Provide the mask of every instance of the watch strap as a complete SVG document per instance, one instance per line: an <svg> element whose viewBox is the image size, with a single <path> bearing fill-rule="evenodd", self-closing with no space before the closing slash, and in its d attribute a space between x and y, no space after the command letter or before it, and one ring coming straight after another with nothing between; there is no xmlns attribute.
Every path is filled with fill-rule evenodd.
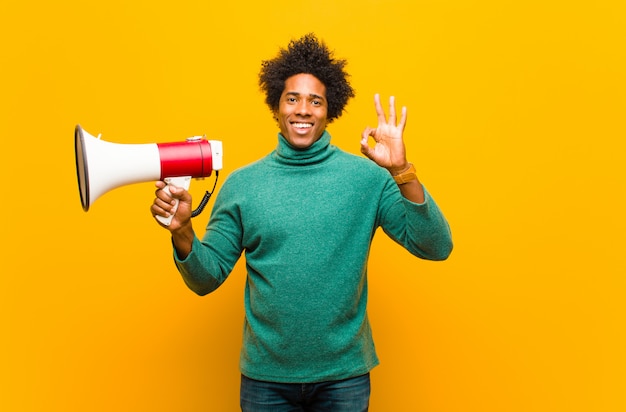
<svg viewBox="0 0 626 412"><path fill-rule="evenodd" d="M394 179L397 184L400 185L407 183L411 181L417 180L416 170L413 164L409 162L409 168L405 171L397 175L393 176Z"/></svg>

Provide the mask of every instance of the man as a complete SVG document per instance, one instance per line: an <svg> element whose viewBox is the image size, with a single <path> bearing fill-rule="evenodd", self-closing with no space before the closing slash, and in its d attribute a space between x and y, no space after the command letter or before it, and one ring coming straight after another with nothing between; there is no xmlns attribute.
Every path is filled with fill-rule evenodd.
<svg viewBox="0 0 626 412"><path fill-rule="evenodd" d="M449 256L452 246L448 224L429 194L423 187L406 157L403 135L407 114L404 107L397 125L394 99L390 98L388 120L377 94L374 99L379 125L362 132L361 151L368 159L344 152L331 144L326 126L341 115L347 102L354 94L344 71L345 61L335 59L324 43L311 34L292 42L273 59L263 62L259 82L280 129L277 148L267 156L230 174L220 190L202 241L195 235L190 218L192 197L183 189L171 187L171 197L163 190L165 183L157 182L156 197L151 208L152 215L170 216L175 198L181 201L169 226L175 251L175 263L188 287L201 296L212 292L227 278L241 254L245 253L247 273L244 334L240 360L241 378L241 407L243 411L364 411L368 409L370 390L369 371L378 364L366 311L367 295L367 260L372 239L378 227L414 255L424 259L443 260Z"/></svg>

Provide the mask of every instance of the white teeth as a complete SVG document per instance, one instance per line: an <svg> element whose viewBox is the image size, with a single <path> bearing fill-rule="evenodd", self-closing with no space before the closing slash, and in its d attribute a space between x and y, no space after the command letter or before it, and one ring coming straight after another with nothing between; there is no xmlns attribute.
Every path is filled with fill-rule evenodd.
<svg viewBox="0 0 626 412"><path fill-rule="evenodd" d="M293 126L297 128L308 128L312 127L312 124L308 123L293 123Z"/></svg>

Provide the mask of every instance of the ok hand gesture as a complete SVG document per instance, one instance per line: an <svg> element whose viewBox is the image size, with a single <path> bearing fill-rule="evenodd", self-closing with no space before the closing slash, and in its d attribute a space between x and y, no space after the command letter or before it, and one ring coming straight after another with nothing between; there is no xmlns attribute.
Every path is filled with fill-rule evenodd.
<svg viewBox="0 0 626 412"><path fill-rule="evenodd" d="M407 116L407 111L406 107L402 107L400 121L396 124L395 98L392 95L389 100L389 116L388 120L382 107L379 94L375 94L374 98L376 111L378 118L378 127L374 128L366 127L362 134L361 145L361 152L370 159L382 167L386 168L393 176L406 170L409 166L406 157L406 153L403 138L403 132L406 124ZM369 138L372 137L375 143L373 147L369 145Z"/></svg>

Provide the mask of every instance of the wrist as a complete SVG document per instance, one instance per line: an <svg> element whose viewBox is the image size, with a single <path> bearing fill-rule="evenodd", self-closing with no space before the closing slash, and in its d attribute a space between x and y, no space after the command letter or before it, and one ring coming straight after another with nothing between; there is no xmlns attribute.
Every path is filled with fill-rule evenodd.
<svg viewBox="0 0 626 412"><path fill-rule="evenodd" d="M402 165L397 167L392 167L387 169L392 176L396 176L401 174L409 170L410 169L412 164L408 162L407 162Z"/></svg>
<svg viewBox="0 0 626 412"><path fill-rule="evenodd" d="M412 163L407 163L407 166L399 172L395 174L390 171L393 177L395 182L399 185L401 185L409 182L418 180L416 173L416 169Z"/></svg>

